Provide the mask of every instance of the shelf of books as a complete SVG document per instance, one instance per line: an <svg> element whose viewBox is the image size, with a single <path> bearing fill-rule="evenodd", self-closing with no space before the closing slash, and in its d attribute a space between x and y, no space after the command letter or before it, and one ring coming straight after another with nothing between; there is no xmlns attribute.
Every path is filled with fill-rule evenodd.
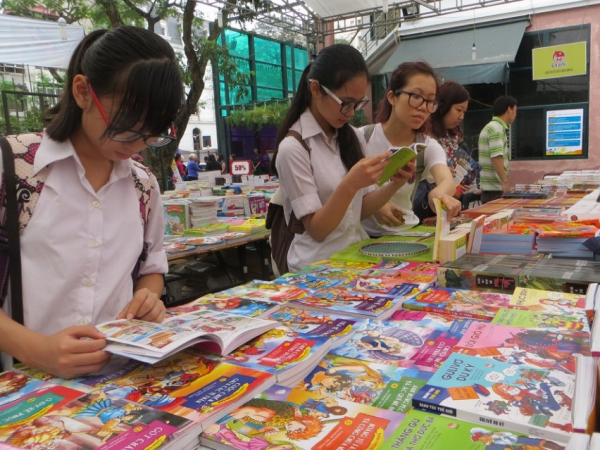
<svg viewBox="0 0 600 450"><path fill-rule="evenodd" d="M367 262L326 260L272 281L256 280L170 309L162 325L124 319L97 325L108 337L107 351L114 354L109 364L99 373L71 380L62 380L22 364L0 375L0 449L131 449L338 450L491 450L592 450L591 435L596 429L597 358L600 354L600 321L594 321L600 263L579 260L468 254L442 265L425 261L384 260Z"/></svg>

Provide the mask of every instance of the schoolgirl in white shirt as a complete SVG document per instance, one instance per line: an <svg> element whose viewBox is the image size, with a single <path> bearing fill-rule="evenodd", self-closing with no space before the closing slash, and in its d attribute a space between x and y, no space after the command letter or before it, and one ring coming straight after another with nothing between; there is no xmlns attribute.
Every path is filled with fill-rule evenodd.
<svg viewBox="0 0 600 450"><path fill-rule="evenodd" d="M367 237L359 222L381 208L398 188L404 184L414 170L414 163L410 163L407 170L400 170L384 188L376 190L373 186L382 173L390 153L387 149L366 159L363 152L364 140L348 122L352 115L367 103L368 70L360 52L349 45L338 44L324 48L315 59L303 72L297 93L278 133L274 164L280 183L281 199L288 224L292 211L302 222L307 232L295 236L288 253L288 266L291 271L302 269L309 264L328 257L333 253ZM296 138L287 135L290 130L298 132L311 151L307 152Z"/></svg>
<svg viewBox="0 0 600 450"><path fill-rule="evenodd" d="M376 118L377 123L367 145L367 155L373 155L392 147L410 146L417 141L418 137L427 145L424 156L425 168L421 179L436 183L436 187L429 192L428 197L429 207L434 211L433 199L438 197L448 210L451 217L457 215L461 209L461 203L453 197L456 187L451 173L447 165L445 152L436 140L422 134L427 126L428 117L439 107L436 98L438 83L432 68L426 62L407 62L398 66L391 75L386 95L380 102ZM414 225L418 224L418 218L414 215L410 198L413 190L413 182L409 181L393 195L391 202L387 204L371 218L362 223L370 236L393 233L394 229L404 223ZM392 212L398 208L404 216L403 220Z"/></svg>
<svg viewBox="0 0 600 450"><path fill-rule="evenodd" d="M110 360L110 354L103 351L107 340L92 324L119 318L137 318L161 323L166 310L160 298L163 288L163 275L169 269L162 245L164 231L159 187L154 177L132 163L131 157L147 147L160 147L174 140L172 123L181 108L183 93L181 77L173 48L159 36L142 28L121 27L110 31L98 29L85 37L77 47L70 62L65 90L58 104L50 110L53 117L42 138L35 156L34 170L48 166L46 181L30 221L21 235L24 319L24 327L0 310L0 350L27 364L64 378L70 378L99 370ZM154 188L146 207L150 209L145 227L140 216L141 204L137 195L133 169L140 178L151 176ZM146 258L141 263L138 279L132 280L132 273L145 244L147 248ZM33 135L16 136L32 141L39 136Z"/></svg>

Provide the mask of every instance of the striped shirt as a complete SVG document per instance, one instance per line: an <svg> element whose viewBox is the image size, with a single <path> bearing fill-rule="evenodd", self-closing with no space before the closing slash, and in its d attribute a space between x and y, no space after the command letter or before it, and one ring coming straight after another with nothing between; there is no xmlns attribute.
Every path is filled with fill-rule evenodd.
<svg viewBox="0 0 600 450"><path fill-rule="evenodd" d="M492 163L492 158L499 156L503 158L504 167L507 177L509 172L508 161L508 145L506 133L508 127L504 121L498 117L493 117L492 121L487 124L480 133L478 144L479 148L479 162L482 168L480 175L480 184L482 191L502 191L502 181L496 172Z"/></svg>

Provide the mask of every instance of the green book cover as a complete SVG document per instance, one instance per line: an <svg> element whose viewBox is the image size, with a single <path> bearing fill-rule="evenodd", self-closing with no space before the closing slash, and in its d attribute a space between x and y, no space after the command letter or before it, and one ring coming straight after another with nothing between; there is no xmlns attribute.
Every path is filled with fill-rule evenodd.
<svg viewBox="0 0 600 450"><path fill-rule="evenodd" d="M543 311L532 311L504 308L500 308L491 323L496 324L531 329L545 329L559 331L564 330L581 331L590 332L587 316L583 313L578 313L576 310L569 314L559 314Z"/></svg>
<svg viewBox="0 0 600 450"><path fill-rule="evenodd" d="M531 448L565 450L568 444L560 442L551 442L545 439L537 437L532 437L519 433L467 422L453 418L435 415L416 410L411 410L402 423L382 445L380 450L447 450L451 449L468 450L505 449L522 449Z"/></svg>
<svg viewBox="0 0 600 450"><path fill-rule="evenodd" d="M397 381L390 381L373 404L373 406L398 412L407 413L412 407L412 399L415 393L419 391L426 383L426 380L404 376Z"/></svg>
<svg viewBox="0 0 600 450"><path fill-rule="evenodd" d="M406 165L406 164L417 156L417 152L420 151L420 146L416 149L410 148L418 145L414 143L411 147L392 148L389 150L393 152L388 158L388 163L377 183L378 186L381 186L385 183L396 173L398 169Z"/></svg>

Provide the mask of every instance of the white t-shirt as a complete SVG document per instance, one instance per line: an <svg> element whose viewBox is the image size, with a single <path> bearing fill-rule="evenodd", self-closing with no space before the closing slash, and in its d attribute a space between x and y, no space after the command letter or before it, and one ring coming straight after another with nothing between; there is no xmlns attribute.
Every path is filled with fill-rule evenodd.
<svg viewBox="0 0 600 450"><path fill-rule="evenodd" d="M309 154L295 137L287 137L279 145L276 163L280 184L280 189L285 215L288 222L292 209L298 219L319 211L333 193L347 173L346 168L342 162L336 133L330 143L311 112L307 109L290 129L300 133L311 150ZM295 236L288 253L288 264L290 271L299 270L314 262L328 258L332 254L368 237L361 225L362 197L375 188L371 186L357 192L338 227L322 242L315 241L307 232ZM357 130L359 141L364 149L364 139Z"/></svg>
<svg viewBox="0 0 600 450"><path fill-rule="evenodd" d="M419 220L412 210L412 204L410 199L414 188L414 183L406 182L391 198L390 202L399 207L404 213L405 227L386 227L378 224L374 217L370 217L362 221L363 226L369 235L374 236L385 234L392 234L396 231L406 228L406 226L413 226L418 224ZM439 143L434 139L429 136L424 136L427 147L424 152L424 161L425 167L421 179L426 180L432 183L435 181L431 172L431 168L438 164L447 165L445 152ZM367 156L372 156L383 152L395 146L390 143L386 137L380 122L375 127L366 147ZM360 129L364 135L366 126Z"/></svg>
<svg viewBox="0 0 600 450"><path fill-rule="evenodd" d="M21 249L24 315L26 327L43 334L52 334L73 325L95 324L114 319L133 297L132 271L142 251L144 239L149 244L147 260L141 263L140 274L167 273L168 265L163 246L164 226L159 187L156 183L148 206L150 210L145 236L139 210L140 206L132 174L133 167L140 179L147 178L146 172L134 166L130 160L115 162L108 183L95 193L85 175L85 171L70 141L60 143L44 137L35 156L34 167L35 172L48 165L49 171L42 191L29 223L21 235ZM8 312L9 298L3 309ZM0 172L4 169L0 161Z"/></svg>

